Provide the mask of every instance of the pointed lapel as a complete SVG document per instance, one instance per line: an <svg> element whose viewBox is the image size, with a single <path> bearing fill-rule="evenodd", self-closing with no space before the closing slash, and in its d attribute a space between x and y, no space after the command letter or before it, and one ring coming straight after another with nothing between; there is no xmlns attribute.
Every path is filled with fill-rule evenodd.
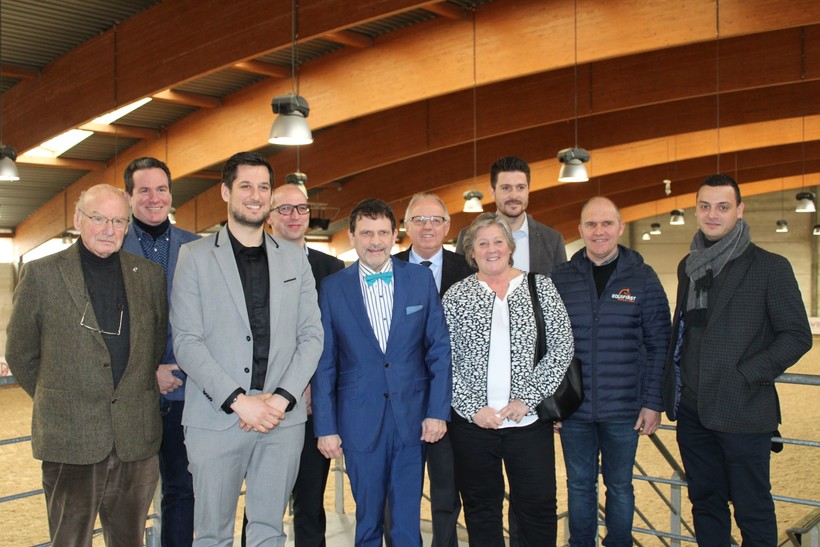
<svg viewBox="0 0 820 547"><path fill-rule="evenodd" d="M263 235L265 243L269 274L269 301L270 333L276 333L281 308L282 290L285 279L282 275L281 269L275 266L282 263L279 246L272 237L266 234ZM298 285L293 290L302 290L298 284L302 281L298 279L294 282ZM275 352L270 352L270 359L273 359Z"/></svg>
<svg viewBox="0 0 820 547"><path fill-rule="evenodd" d="M410 280L408 271L409 269L408 263L393 258L393 281L394 285L393 292L393 305L390 328L387 347L390 348L390 342L393 338L402 328L402 324L406 310L408 290Z"/></svg>
<svg viewBox="0 0 820 547"><path fill-rule="evenodd" d="M357 318L356 322L361 330L362 334L375 349L381 353L381 348L370 323L369 317L364 302L359 276L359 262L357 261L352 265L342 271L345 276L343 295L351 311L352 316ZM395 299L394 301L394 310L395 308Z"/></svg>
<svg viewBox="0 0 820 547"><path fill-rule="evenodd" d="M241 281L232 247L226 227L223 227L215 238L213 252L214 258L217 263L219 269L225 280L225 284L232 299L243 320L245 327L250 331L250 325Z"/></svg>
<svg viewBox="0 0 820 547"><path fill-rule="evenodd" d="M78 246L83 244L78 240L62 257L59 267L61 274L66 286L68 295L70 296L75 309L72 313L76 313L79 322L85 311L87 324L98 325L93 306L89 305L86 311L86 304L91 303L85 283ZM97 342L107 349L102 335L98 332L89 331Z"/></svg>

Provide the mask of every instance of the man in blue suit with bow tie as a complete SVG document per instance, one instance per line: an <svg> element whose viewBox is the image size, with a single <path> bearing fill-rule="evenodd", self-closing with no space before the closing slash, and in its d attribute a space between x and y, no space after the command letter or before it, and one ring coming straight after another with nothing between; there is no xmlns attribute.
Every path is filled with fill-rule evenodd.
<svg viewBox="0 0 820 547"><path fill-rule="evenodd" d="M356 506L357 525L355 542L357 546L381 546L385 501L389 500L392 521L391 538L395 547L420 547L422 543L419 527L425 444L439 441L445 433L449 417L452 386L449 337L434 279L428 268L389 257L397 234L395 216L387 203L373 198L359 203L350 214L349 238L359 258L356 263L324 280L320 301L325 338L323 354L312 382L314 426L320 451L328 458L344 456Z"/></svg>

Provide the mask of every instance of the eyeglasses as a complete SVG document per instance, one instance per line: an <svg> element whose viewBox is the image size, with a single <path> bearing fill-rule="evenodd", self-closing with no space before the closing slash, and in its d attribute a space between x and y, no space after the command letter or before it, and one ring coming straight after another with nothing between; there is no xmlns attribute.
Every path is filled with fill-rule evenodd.
<svg viewBox="0 0 820 547"><path fill-rule="evenodd" d="M116 230L126 230L130 219L119 217L110 218L100 215L89 215L80 209L76 209L89 219L93 225L102 226L110 222Z"/></svg>
<svg viewBox="0 0 820 547"><path fill-rule="evenodd" d="M124 310L123 306L120 306L120 314L119 323L118 327L117 332L109 332L99 328L90 326L85 324L86 314L90 303L91 302L87 301L80 323L81 326L90 330L96 332L106 335L115 336L119 336L121 332Z"/></svg>
<svg viewBox="0 0 820 547"><path fill-rule="evenodd" d="M304 215L309 213L311 209L309 204L302 204L296 205L288 204L284 204L279 206L271 209L275 211L284 216L291 215L295 209L300 215Z"/></svg>
<svg viewBox="0 0 820 547"><path fill-rule="evenodd" d="M433 227L439 227L443 225L448 219L444 217L440 216L414 216L410 220L415 226L420 227L424 226L425 222L429 221Z"/></svg>

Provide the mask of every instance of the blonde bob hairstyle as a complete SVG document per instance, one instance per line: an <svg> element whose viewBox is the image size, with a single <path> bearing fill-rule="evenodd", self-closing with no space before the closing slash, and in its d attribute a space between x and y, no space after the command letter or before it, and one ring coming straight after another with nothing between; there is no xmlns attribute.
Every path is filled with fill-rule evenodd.
<svg viewBox="0 0 820 547"><path fill-rule="evenodd" d="M465 258L468 263L473 269L477 269L475 258L474 244L477 232L482 229L493 226L497 226L502 229L502 233L510 249L510 254L509 265L513 266L513 258L512 256L515 251L516 245L509 225L503 217L496 213L482 213L475 219L467 229L464 235L463 242L463 247L465 254Z"/></svg>

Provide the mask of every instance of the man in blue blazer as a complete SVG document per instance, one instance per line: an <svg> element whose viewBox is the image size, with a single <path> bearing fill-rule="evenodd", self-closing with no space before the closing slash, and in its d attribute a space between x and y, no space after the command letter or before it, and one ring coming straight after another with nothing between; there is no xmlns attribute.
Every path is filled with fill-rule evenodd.
<svg viewBox="0 0 820 547"><path fill-rule="evenodd" d="M355 501L357 524L355 542L357 546L381 546L385 501L389 499L392 522L391 537L395 547L422 546L419 526L425 444L439 441L445 433L450 410L451 392L450 344L442 309L433 276L422 266L390 258L390 252L397 235L395 216L389 206L381 200L369 199L358 204L350 214L349 238L359 258L356 263L324 280L320 297L320 305L325 336L324 350L312 383L314 427L320 451L329 459L344 455Z"/></svg>
<svg viewBox="0 0 820 547"><path fill-rule="evenodd" d="M159 466L162 488L161 514L162 518L161 547L190 546L193 538L194 501L192 479L188 466L188 461L181 421L184 401L185 375L176 364L169 325L165 352L156 374L161 395L160 410L163 422L163 436L159 456ZM163 267L167 282L167 294L169 299L180 248L183 244L198 239L197 235L173 226L169 219L172 203L170 170L165 163L153 157L141 157L132 161L124 171L125 190L130 202L133 218L123 243L124 250L157 263Z"/></svg>

